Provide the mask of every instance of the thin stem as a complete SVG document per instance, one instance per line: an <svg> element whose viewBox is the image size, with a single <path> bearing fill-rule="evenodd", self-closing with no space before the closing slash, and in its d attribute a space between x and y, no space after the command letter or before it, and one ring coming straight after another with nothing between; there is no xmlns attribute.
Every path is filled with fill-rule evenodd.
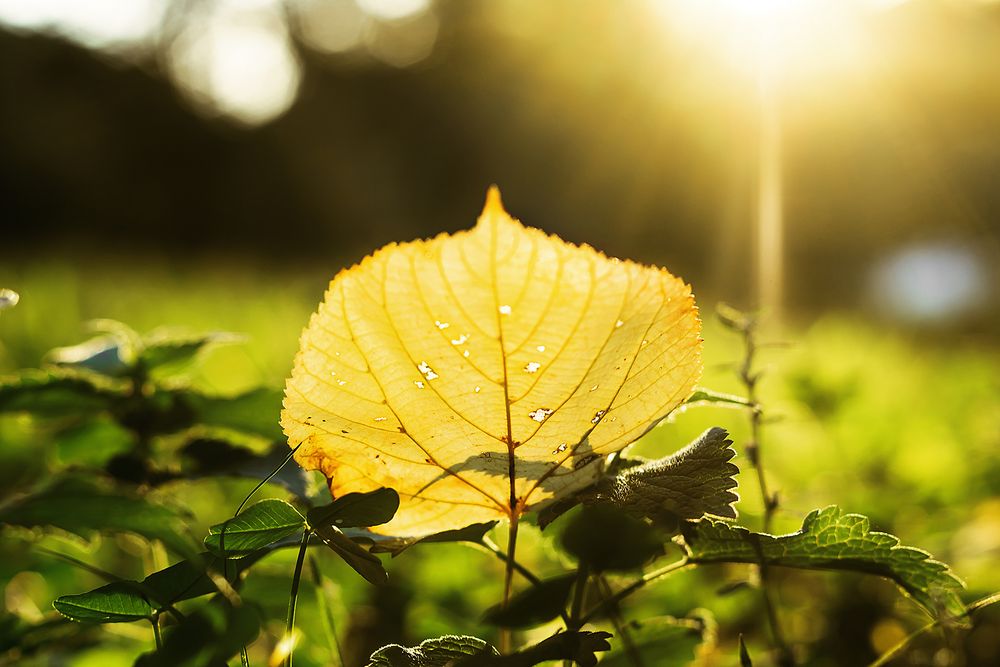
<svg viewBox="0 0 1000 667"><path fill-rule="evenodd" d="M154 640L156 649L159 652L162 648L162 639L159 624L159 614L155 614L150 619L153 631Z"/></svg>
<svg viewBox="0 0 1000 667"><path fill-rule="evenodd" d="M623 600L645 586L659 579L667 576L688 566L689 562L686 556L680 560L647 574L601 602L584 614L580 619L581 626L587 623L595 616L611 606L617 606Z"/></svg>
<svg viewBox="0 0 1000 667"><path fill-rule="evenodd" d="M871 663L868 667L882 667L903 654L917 638L947 622L953 622L969 616L983 608L1000 602L1000 591L973 602L968 605L963 613L958 616L937 619L923 626L910 634Z"/></svg>
<svg viewBox="0 0 1000 667"><path fill-rule="evenodd" d="M761 428L763 417L763 410L758 398L757 385L761 374L754 370L758 345L756 334L757 323L754 317L743 315L735 323L735 328L742 334L744 346L744 355L738 370L738 375L745 388L749 403L748 412L750 427L750 441L745 448L746 455L754 469L763 505L762 532L767 534L771 532L774 513L778 506L778 496L769 490L763 462ZM767 567L762 558L758 566L761 595L773 639L774 646L778 654L778 664L782 667L795 664L794 656L786 642L769 586L769 575Z"/></svg>
<svg viewBox="0 0 1000 667"><path fill-rule="evenodd" d="M314 582L317 602L323 621L323 625L328 639L338 658L337 667L343 667L345 663L342 649L337 632L336 622L327 600L327 583L320 570L316 556L310 553L309 558L310 567Z"/></svg>
<svg viewBox="0 0 1000 667"><path fill-rule="evenodd" d="M513 568L533 586L539 586L542 582L541 578L536 575L524 566L515 560L512 561ZM484 537L480 544L499 559L505 563L511 560L505 552L488 537ZM560 613L563 621L568 624L570 619L563 609Z"/></svg>
<svg viewBox="0 0 1000 667"><path fill-rule="evenodd" d="M576 579L573 589L574 592L568 619L566 626L568 631L576 631L585 624L580 620L583 609L587 584L589 576L589 568L584 562L578 566ZM567 658L563 662L563 667L572 667L572 660Z"/></svg>
<svg viewBox="0 0 1000 667"><path fill-rule="evenodd" d="M286 627L285 640L289 642L287 654L285 660L285 667L292 667L294 648L294 638L295 616L300 581L305 557L311 533L311 530L304 530L293 575L288 608Z"/></svg>
<svg viewBox="0 0 1000 667"><path fill-rule="evenodd" d="M631 664L635 667L644 667L641 655L621 614L620 608L617 604L613 604L608 607L608 613L616 632L616 635L620 638L625 649L626 656ZM603 575L596 575L596 579L603 601L614 595L609 583Z"/></svg>
<svg viewBox="0 0 1000 667"><path fill-rule="evenodd" d="M508 535L507 557L505 561L505 574L502 606L506 608L511 597L516 548L519 522L519 516L516 511L512 511ZM501 628L499 641L501 653L509 653L512 648L512 637L510 628Z"/></svg>

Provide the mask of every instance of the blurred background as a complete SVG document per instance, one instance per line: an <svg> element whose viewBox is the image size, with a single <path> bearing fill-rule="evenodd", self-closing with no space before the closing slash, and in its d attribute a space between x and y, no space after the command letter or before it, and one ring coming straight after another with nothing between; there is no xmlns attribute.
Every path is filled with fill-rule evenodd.
<svg viewBox="0 0 1000 667"><path fill-rule="evenodd" d="M782 494L779 528L792 531L811 508L835 502L952 564L970 586L969 600L1000 587L1000 10L992 0L494 0L0 0L0 286L20 293L18 307L0 312L0 372L39 366L47 350L80 341L91 318L116 318L144 332L161 325L246 333L249 342L207 356L189 381L223 394L261 385L281 388L301 330L333 274L383 244L471 227L490 183L499 184L508 210L525 223L618 256L666 266L692 283L706 321L707 387L739 392L731 367L741 354L738 338L713 323L716 302L763 310L763 339L788 344L764 351L768 465ZM792 637L812 665L861 664L922 622L891 589L860 578L795 574L782 581ZM387 605L399 608L397 639L416 641L447 631L488 633L474 619L497 596L496 580L477 580L467 548L446 546L395 560L397 598L377 600L344 569L343 627ZM710 570L644 598L642 613L711 608L719 618L726 652L761 612L751 594L717 597L714 591L733 573ZM12 547L0 570L8 615L47 615L52 597L82 589L59 566ZM745 443L745 416L707 407L681 415L639 444L643 454L668 454L711 424L726 426ZM930 643L910 664L1000 664L1000 615L991 613L961 647ZM0 449L3 481L12 493L37 484L55 455L44 441L12 438L12 421ZM143 642L124 633L111 645L75 654L60 665L127 664ZM217 500L243 494L185 490L203 527L226 518ZM750 526L760 513L748 467L742 456L741 511ZM559 565L543 536L538 538L537 568ZM279 593L254 589L283 616ZM277 561L273 577L284 583L289 564ZM326 664L319 646L305 660Z"/></svg>

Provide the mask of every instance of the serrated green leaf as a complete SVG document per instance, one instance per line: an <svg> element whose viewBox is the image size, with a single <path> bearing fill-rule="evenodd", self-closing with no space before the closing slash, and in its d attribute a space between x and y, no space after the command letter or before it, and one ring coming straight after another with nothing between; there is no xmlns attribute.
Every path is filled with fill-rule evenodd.
<svg viewBox="0 0 1000 667"><path fill-rule="evenodd" d="M153 606L128 582L115 582L85 593L58 597L52 605L60 613L74 621L97 623L131 622L148 618L154 613Z"/></svg>
<svg viewBox="0 0 1000 667"><path fill-rule="evenodd" d="M366 531L360 535L355 535L348 531L349 535L356 538L360 537L371 540L373 544L371 548L371 553L389 553L393 558L416 544L433 543L464 542L481 544L486 534L497 525L497 521L473 524L460 529L445 531L420 538L404 538L380 535Z"/></svg>
<svg viewBox="0 0 1000 667"><path fill-rule="evenodd" d="M381 488L367 493L349 493L326 505L310 509L307 514L308 523L313 529L326 525L335 525L339 528L358 527L368 527L383 524L391 520L399 506L399 495L394 489Z"/></svg>
<svg viewBox="0 0 1000 667"><path fill-rule="evenodd" d="M131 450L135 443L135 435L110 417L101 415L95 418L56 433L54 445L59 462L68 465L99 467L105 464L113 457Z"/></svg>
<svg viewBox="0 0 1000 667"><path fill-rule="evenodd" d="M152 539L157 539L179 553L187 555L197 553L185 527L189 517L177 510L138 498L108 492L96 485L76 479L65 479L40 492L26 497L0 510L0 522L29 527L50 526L62 529L86 538L99 531L130 532Z"/></svg>
<svg viewBox="0 0 1000 667"><path fill-rule="evenodd" d="M595 572L637 569L654 557L663 553L663 538L659 531L644 521L633 516L614 506L604 503L595 505L586 505L570 518L560 537L560 544L567 552Z"/></svg>
<svg viewBox="0 0 1000 667"><path fill-rule="evenodd" d="M739 498L732 490L738 485L734 477L740 470L729 461L736 455L726 430L716 427L708 430L695 441L671 456L630 467L602 484L598 498L608 501L632 515L651 519L663 525L676 528L678 519L694 520L706 515L735 518L737 513L733 505Z"/></svg>
<svg viewBox="0 0 1000 667"><path fill-rule="evenodd" d="M719 404L728 405L736 407L748 407L752 405L749 400L741 396L714 391L706 388L698 387L685 402L685 405L698 404Z"/></svg>
<svg viewBox="0 0 1000 667"><path fill-rule="evenodd" d="M856 571L883 576L894 581L932 615L960 616L965 610L959 594L964 585L946 565L933 559L927 552L911 547L900 546L898 537L885 533L870 531L869 519L862 515L844 513L839 507L832 506L809 513L798 532L778 537L752 532L745 528L709 520L684 526L683 537L692 563L742 562L811 569Z"/></svg>
<svg viewBox="0 0 1000 667"><path fill-rule="evenodd" d="M576 576L573 572L545 580L513 596L506 606L496 605L487 610L482 618L485 623L501 627L522 628L538 625L558 617L564 610Z"/></svg>
<svg viewBox="0 0 1000 667"><path fill-rule="evenodd" d="M49 371L34 370L0 380L0 412L28 412L38 416L55 417L89 416L108 408L125 395L128 389L127 384L113 381L95 374L69 369L58 369Z"/></svg>
<svg viewBox="0 0 1000 667"><path fill-rule="evenodd" d="M337 527L328 524L317 527L314 531L324 543L365 579L370 583L377 585L384 585L388 580L388 574L385 570L380 559L366 550Z"/></svg>
<svg viewBox="0 0 1000 667"><path fill-rule="evenodd" d="M539 664L559 660L565 660L581 667L593 667L598 664L596 653L610 650L609 638L613 635L606 632L574 631L561 631L537 644L520 650L513 654L498 656L486 655L461 659L455 663L455 667L532 667ZM660 662L652 663L659 667Z"/></svg>
<svg viewBox="0 0 1000 667"><path fill-rule="evenodd" d="M151 333L144 338L143 347L138 356L139 362L144 369L151 372L159 371L180 372L195 362L200 353L213 346L240 342L244 339L239 335L226 332L214 332L195 334L162 329Z"/></svg>
<svg viewBox="0 0 1000 667"><path fill-rule="evenodd" d="M499 655L496 649L486 641L470 636L446 635L433 639L424 640L419 646L409 648L394 644L383 647L371 655L366 667L445 667L464 657L483 655Z"/></svg>
<svg viewBox="0 0 1000 667"><path fill-rule="evenodd" d="M698 647L703 641L702 632L697 621L663 616L628 622L626 628L633 647L642 659L642 664L656 665L658 667L685 667L695 659ZM629 667L635 664L629 653L619 642L616 650L601 660L602 667Z"/></svg>
<svg viewBox="0 0 1000 667"><path fill-rule="evenodd" d="M305 520L298 511L287 502L276 499L265 499L247 508L237 516L225 522L211 526L208 535L204 540L204 544L212 553L230 558L241 558L305 528Z"/></svg>

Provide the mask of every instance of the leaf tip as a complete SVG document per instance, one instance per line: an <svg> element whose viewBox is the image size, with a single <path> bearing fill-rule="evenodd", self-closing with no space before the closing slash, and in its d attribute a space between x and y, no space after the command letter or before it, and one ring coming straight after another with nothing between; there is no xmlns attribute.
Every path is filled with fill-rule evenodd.
<svg viewBox="0 0 1000 667"><path fill-rule="evenodd" d="M500 191L497 185L494 184L489 187L483 209L480 218L486 218L495 215L507 215L503 205Z"/></svg>

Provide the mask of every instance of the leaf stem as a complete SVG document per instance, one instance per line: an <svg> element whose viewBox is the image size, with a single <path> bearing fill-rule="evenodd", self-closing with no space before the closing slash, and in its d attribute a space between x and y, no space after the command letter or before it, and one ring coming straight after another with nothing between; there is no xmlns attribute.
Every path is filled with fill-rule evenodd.
<svg viewBox="0 0 1000 667"><path fill-rule="evenodd" d="M162 639L159 624L159 614L154 614L150 619L151 622L156 650L159 651L162 649Z"/></svg>
<svg viewBox="0 0 1000 667"><path fill-rule="evenodd" d="M318 560L313 553L309 557L310 568L315 586L316 597L327 638L336 653L338 660L335 667L344 667L345 663L342 649L337 632L335 619L327 599L327 589L328 583L320 570ZM331 585L331 592L335 592Z"/></svg>
<svg viewBox="0 0 1000 667"><path fill-rule="evenodd" d="M507 556L505 560L505 573L502 606L506 607L509 602L512 591L513 573L515 569L515 557L518 533L519 515L512 505L508 536ZM512 648L512 637L510 628L501 628L499 641L501 653L509 653Z"/></svg>
<svg viewBox="0 0 1000 667"><path fill-rule="evenodd" d="M652 572L633 582L613 595L605 599L587 612L580 619L581 626L609 607L616 606L623 600L641 588L659 579L685 568L690 565L688 558L684 558Z"/></svg>
<svg viewBox="0 0 1000 667"><path fill-rule="evenodd" d="M633 667L644 667L641 655L622 616L619 605L611 604L607 610L617 635L621 640L624 647L626 656ZM606 578L598 573L595 578L603 600L610 598L614 594Z"/></svg>
<svg viewBox="0 0 1000 667"><path fill-rule="evenodd" d="M289 642L287 654L285 660L285 667L292 667L294 648L294 632L296 607L302 571L311 531L307 529L303 533L292 580L287 616L285 640Z"/></svg>

